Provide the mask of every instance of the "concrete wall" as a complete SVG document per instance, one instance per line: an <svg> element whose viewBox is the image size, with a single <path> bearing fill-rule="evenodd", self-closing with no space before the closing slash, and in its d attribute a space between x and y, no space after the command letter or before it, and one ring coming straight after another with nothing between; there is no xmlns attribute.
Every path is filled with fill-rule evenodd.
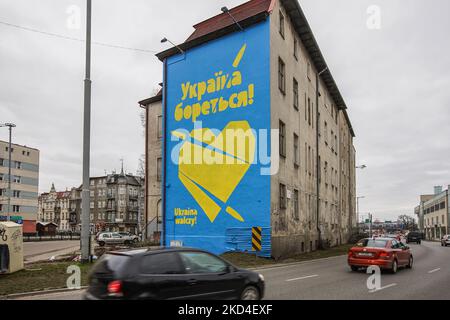
<svg viewBox="0 0 450 320"><path fill-rule="evenodd" d="M158 117L162 116L162 101L158 101L146 107L147 134L146 157L147 161L146 168L146 207L147 223L154 222L149 225L150 234L156 230L155 218L156 218L158 214L161 216L161 201L162 197L161 190L161 186L162 182L157 179L157 160L162 157L162 137L158 131Z"/></svg>

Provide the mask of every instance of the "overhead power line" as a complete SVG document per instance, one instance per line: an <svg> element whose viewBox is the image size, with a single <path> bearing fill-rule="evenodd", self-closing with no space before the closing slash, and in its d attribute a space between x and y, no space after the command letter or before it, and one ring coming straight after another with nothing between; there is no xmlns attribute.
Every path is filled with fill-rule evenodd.
<svg viewBox="0 0 450 320"><path fill-rule="evenodd" d="M85 42L85 40L68 36L63 35L44 31L32 28L14 24L2 21L0 21L0 24L11 27L27 31L44 35L58 38L68 40L80 42ZM158 51L137 48L122 46L111 44L93 41L92 43L95 45L112 48L139 52L156 54Z"/></svg>

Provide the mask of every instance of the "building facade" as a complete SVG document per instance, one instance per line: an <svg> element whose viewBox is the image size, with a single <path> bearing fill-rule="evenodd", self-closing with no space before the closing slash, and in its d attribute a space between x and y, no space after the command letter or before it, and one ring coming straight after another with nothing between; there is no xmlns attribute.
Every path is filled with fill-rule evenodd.
<svg viewBox="0 0 450 320"><path fill-rule="evenodd" d="M144 182L142 178L133 175L122 173L118 174L115 173L99 177L92 177L90 180L90 214L91 228L92 232L106 231L117 232L129 232L136 234L142 230L144 223L144 218L140 207L143 200L143 194ZM81 191L81 187L71 189L71 195L69 217L69 223L72 230L80 231L82 206Z"/></svg>
<svg viewBox="0 0 450 320"><path fill-rule="evenodd" d="M53 183L50 190L48 193L44 193L39 196L38 203L38 216L39 222L46 223L54 223L57 227L60 232L72 231L70 224L70 209L71 191L57 192Z"/></svg>
<svg viewBox="0 0 450 320"><path fill-rule="evenodd" d="M162 195L161 191L162 181L162 153L163 131L162 96L162 89L153 97L139 102L139 104L145 111L146 126L145 137L145 168L146 173L145 178L144 212L145 230L146 231L145 238L157 238L162 230Z"/></svg>
<svg viewBox="0 0 450 320"><path fill-rule="evenodd" d="M158 207L154 202L159 200L161 193L164 230L163 240L166 245L173 243L205 248L217 253L233 250L242 251L258 250L262 256L282 257L346 243L357 224L355 206L356 201L354 132L346 110L346 105L322 56L304 15L296 0L252 0L229 11L239 21L239 26L225 13L196 24L194 33L180 46L157 55L164 64L164 81L162 94L139 103L147 109L146 168L147 220L157 215ZM251 240L254 228L261 228L259 249ZM155 129L160 127L163 131L160 139ZM233 131L234 136L228 138L227 131ZM233 141L231 149L225 141ZM197 155L204 161L196 162ZM160 153L162 165L158 165ZM160 166L164 174L159 176Z"/></svg>
<svg viewBox="0 0 450 320"><path fill-rule="evenodd" d="M434 189L434 194L430 195L422 195L420 198L420 204L415 209L415 213L418 217L419 225L419 229L424 233L427 240L440 240L445 235L450 233L450 227L449 223L450 217L450 211L449 207L450 197L449 193L450 185L449 185L447 190L443 191L443 186L436 186Z"/></svg>
<svg viewBox="0 0 450 320"><path fill-rule="evenodd" d="M38 213L38 198L39 176L39 150L16 144L12 144L11 155L12 162L11 165L11 196L10 207L8 211L8 186L9 156L9 146L8 142L0 141L0 220L5 221L9 216L12 221L23 224L23 230L24 234L32 234L36 233L36 224Z"/></svg>

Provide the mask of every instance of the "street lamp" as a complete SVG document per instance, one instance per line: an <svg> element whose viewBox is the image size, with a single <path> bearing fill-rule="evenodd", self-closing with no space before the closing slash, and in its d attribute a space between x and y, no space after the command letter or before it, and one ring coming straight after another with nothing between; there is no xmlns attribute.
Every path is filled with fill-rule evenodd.
<svg viewBox="0 0 450 320"><path fill-rule="evenodd" d="M225 7L227 6L223 7L222 6L221 11L224 13L229 15L235 24L239 27L241 31L244 31L243 27L240 24L231 13L227 7Z"/></svg>
<svg viewBox="0 0 450 320"><path fill-rule="evenodd" d="M362 169L362 170L367 168L367 166L365 165L359 165L361 166L356 166L356 169Z"/></svg>
<svg viewBox="0 0 450 320"><path fill-rule="evenodd" d="M8 204L7 221L10 221L10 217L11 207L10 209L11 203L11 167L12 161L11 157L12 151L12 128L16 127L16 125L12 123L7 123L3 124L0 124L0 127L8 127L9 129L9 142L8 151L9 155L8 166Z"/></svg>
<svg viewBox="0 0 450 320"><path fill-rule="evenodd" d="M181 54L185 54L184 50L182 50L179 46L175 44L171 41L165 37L161 40L161 43L165 43L168 42L176 48L178 49L178 50Z"/></svg>
<svg viewBox="0 0 450 320"><path fill-rule="evenodd" d="M365 196L361 196L357 197L357 217L358 221L360 221L359 206L359 200L361 199L365 199Z"/></svg>

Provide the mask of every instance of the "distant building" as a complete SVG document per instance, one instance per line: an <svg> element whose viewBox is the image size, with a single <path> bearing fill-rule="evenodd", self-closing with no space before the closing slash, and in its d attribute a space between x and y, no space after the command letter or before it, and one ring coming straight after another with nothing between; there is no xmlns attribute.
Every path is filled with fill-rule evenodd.
<svg viewBox="0 0 450 320"><path fill-rule="evenodd" d="M70 221L70 214L69 216L70 209L71 191L57 192L53 183L50 192L41 194L38 202L39 206L38 215L39 222L46 223L54 223L57 227L59 231L70 231L71 229L69 221Z"/></svg>
<svg viewBox="0 0 450 320"><path fill-rule="evenodd" d="M91 228L92 232L105 231L130 232L136 235L144 226L144 221L141 204L143 200L143 179L133 175L125 174L123 172L119 174L112 174L105 176L90 178L90 214ZM72 231L79 231L81 222L82 201L81 196L81 187L70 190L70 197L69 224Z"/></svg>
<svg viewBox="0 0 450 320"><path fill-rule="evenodd" d="M434 189L434 194L430 195L421 195L419 205L414 209L415 213L418 217L419 223L419 228L425 235L426 239L431 240L440 240L443 235L450 234L450 227L449 223L450 219L450 208L449 210L450 196L449 194L450 184L447 190L443 191L443 186L436 186Z"/></svg>
<svg viewBox="0 0 450 320"><path fill-rule="evenodd" d="M38 197L39 175L39 150L20 145L13 144L11 150L12 163L11 164L12 169L11 180L11 198L10 207L8 210L8 192L9 146L8 142L0 141L0 221L5 221L10 216L11 220L23 225L23 230L24 234L32 234L36 233L36 224L38 212Z"/></svg>

